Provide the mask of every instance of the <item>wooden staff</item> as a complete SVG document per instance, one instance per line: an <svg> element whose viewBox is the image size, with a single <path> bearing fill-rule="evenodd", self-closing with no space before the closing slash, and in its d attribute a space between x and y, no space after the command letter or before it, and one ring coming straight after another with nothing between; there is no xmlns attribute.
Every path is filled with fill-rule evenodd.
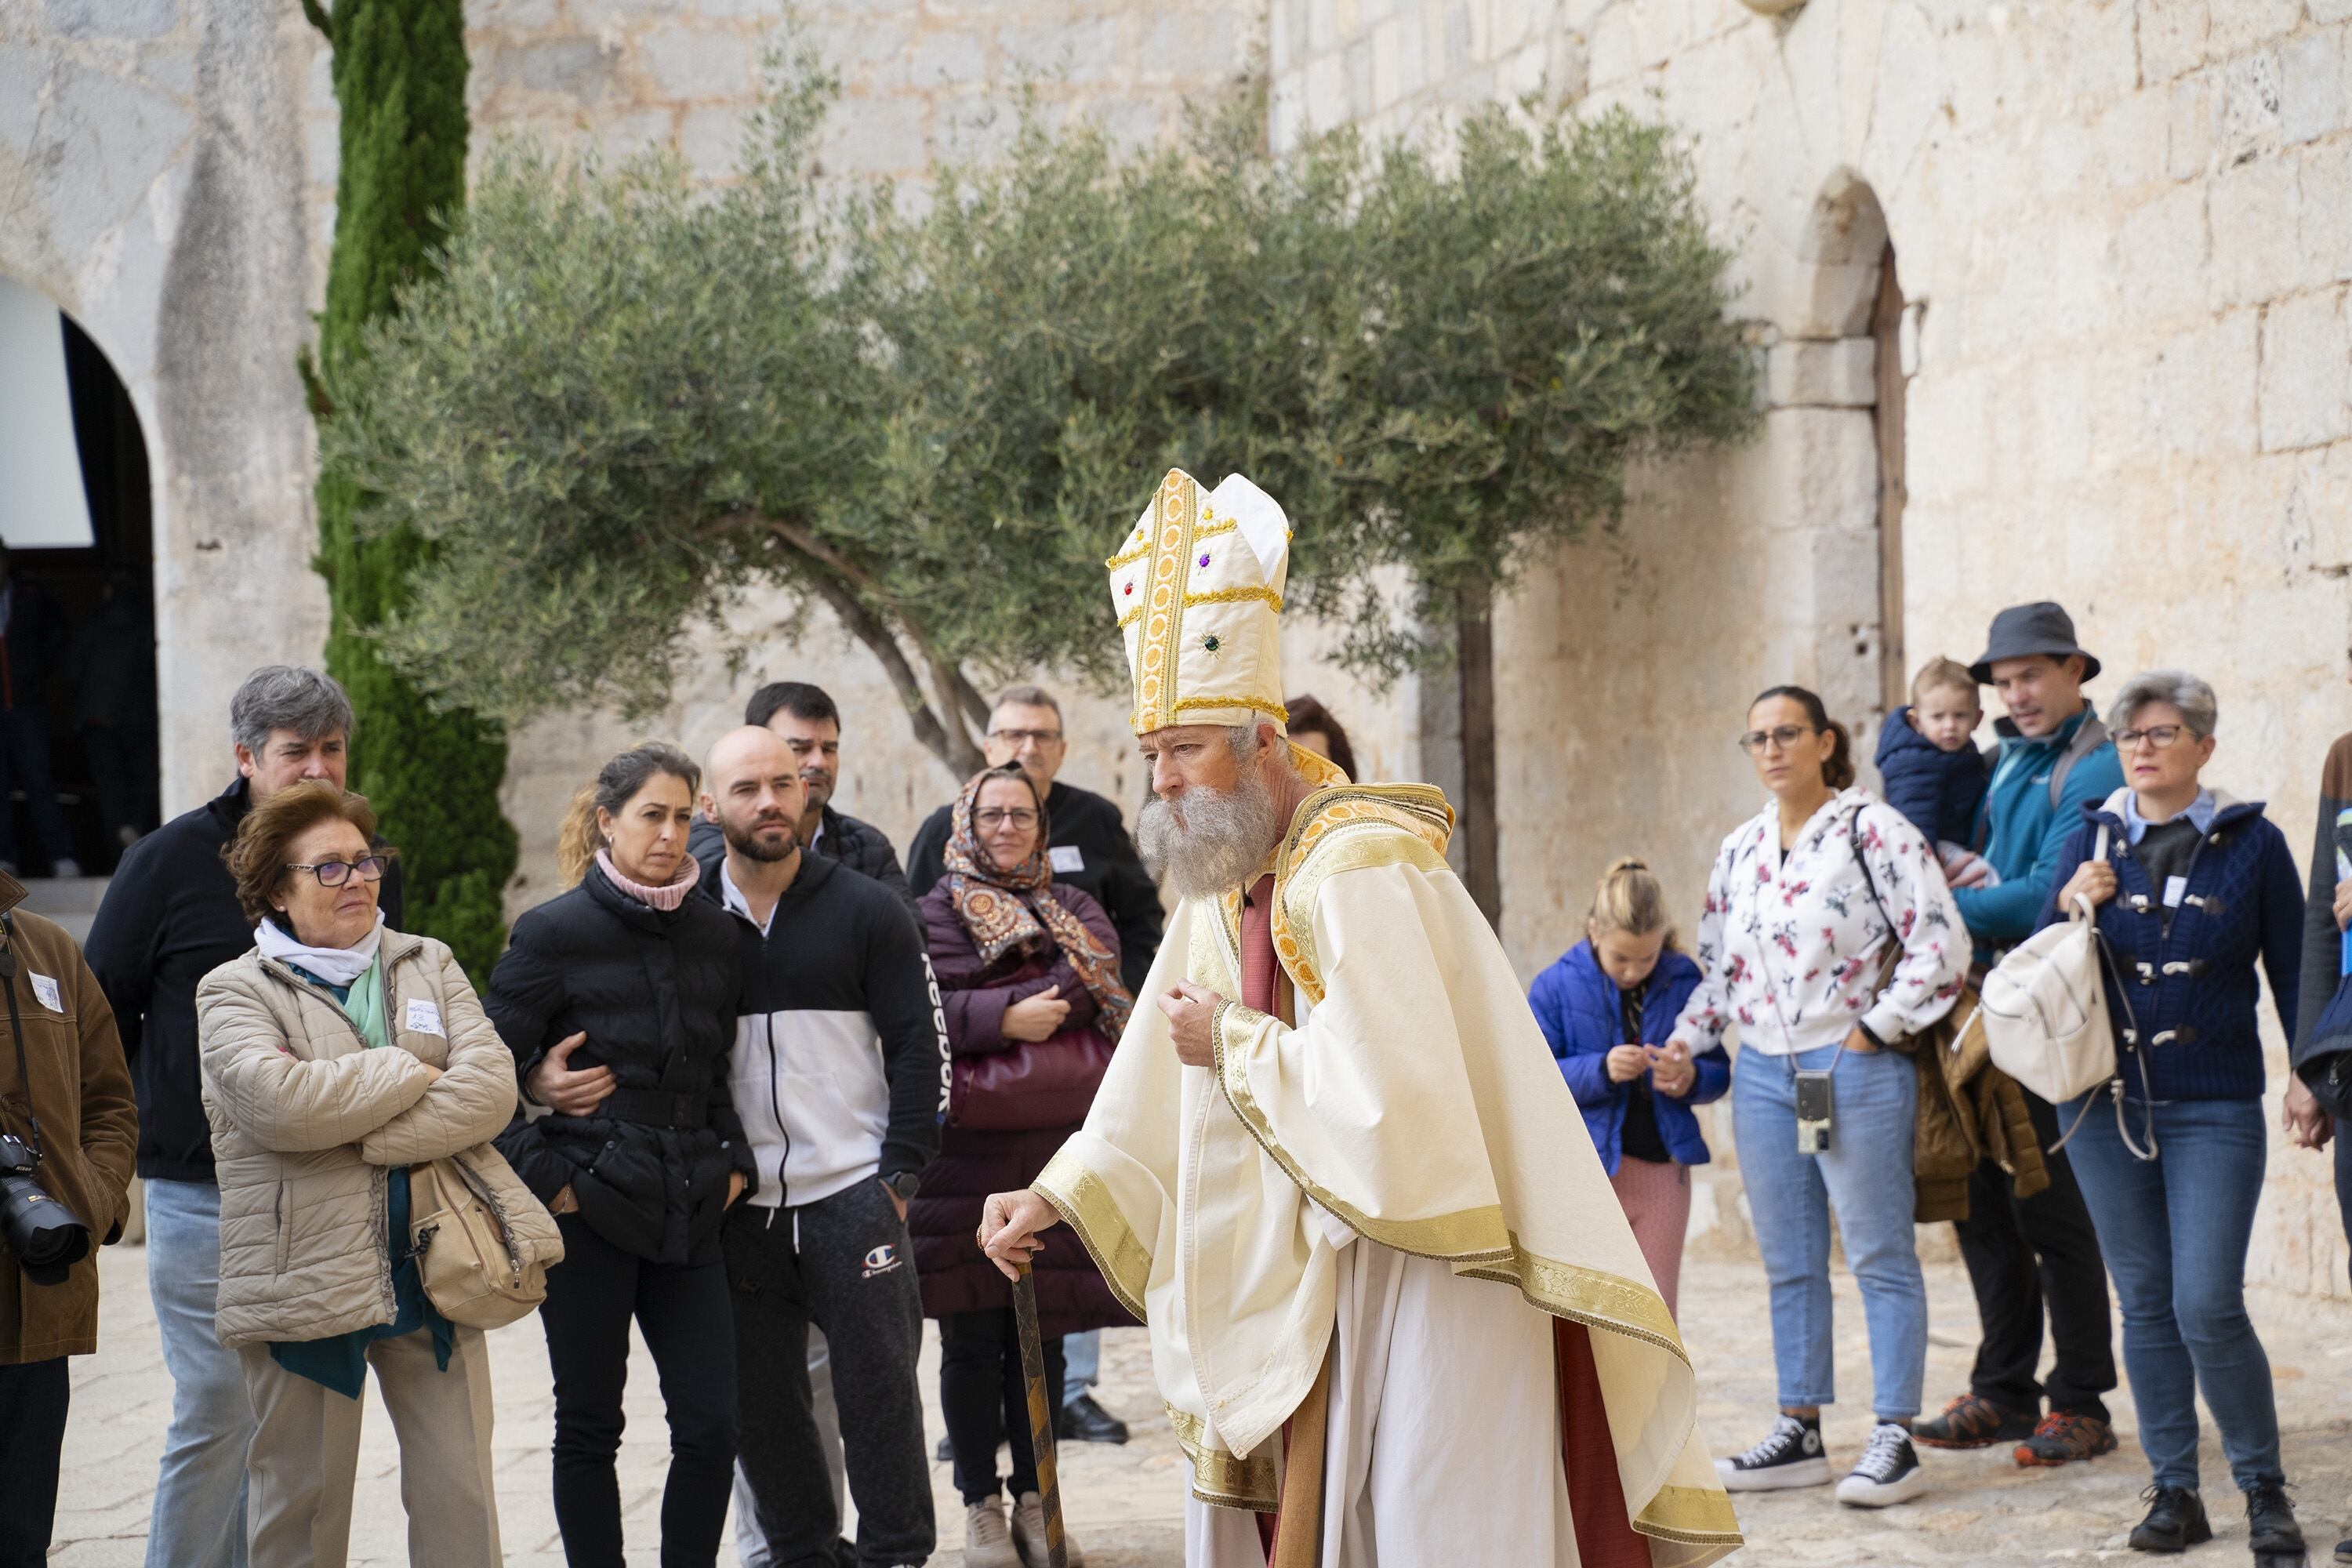
<svg viewBox="0 0 2352 1568"><path fill-rule="evenodd" d="M1055 1413L1048 1389L1034 1283L1028 1262L1019 1263L1013 1293L1033 1446L1045 1528L1048 1568L1068 1568L1065 1525L1059 1494L1055 1440Z"/></svg>

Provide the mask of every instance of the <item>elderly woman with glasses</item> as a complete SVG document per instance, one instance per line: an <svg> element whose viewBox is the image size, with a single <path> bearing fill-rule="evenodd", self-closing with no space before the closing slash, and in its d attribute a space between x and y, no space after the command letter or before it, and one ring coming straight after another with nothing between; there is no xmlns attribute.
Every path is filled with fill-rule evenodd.
<svg viewBox="0 0 2352 1568"><path fill-rule="evenodd" d="M2153 1476L2148 1515L2129 1537L2133 1549L2174 1552L2211 1536L2199 1489L2198 1389L2214 1415L2233 1480L2245 1494L2252 1551L2301 1554L2305 1543L2284 1489L2270 1365L2243 1304L2244 1262L2265 1168L2264 1055L2257 1028L2257 966L2266 973L2280 1019L2292 1033L2298 993L2303 892L2285 839L2257 802L2242 802L2200 782L2215 749L2216 700L2209 684L2185 672L2158 669L2133 678L2108 714L2126 784L2085 813L2061 856L2043 926L2087 900L2114 962L2106 981L2121 1083L2059 1106L2061 1126L2073 1127L2072 1157L2122 1309L2126 1365Z"/></svg>
<svg viewBox="0 0 2352 1568"><path fill-rule="evenodd" d="M448 1160L487 1204L527 1261L561 1257L555 1224L491 1146L518 1101L511 1058L446 944L389 929L378 907L390 852L373 843L375 819L366 801L327 781L302 781L254 805L225 853L256 946L207 975L196 990L201 1077L220 1185L219 1339L239 1354L256 1426L247 1458L248 1556L255 1568L330 1568L347 1560L366 1378L372 1368L397 1434L410 1561L459 1568L492 1568L502 1562L492 1477L490 1367L481 1330L450 1323L427 1299L412 1248L411 1165Z"/></svg>

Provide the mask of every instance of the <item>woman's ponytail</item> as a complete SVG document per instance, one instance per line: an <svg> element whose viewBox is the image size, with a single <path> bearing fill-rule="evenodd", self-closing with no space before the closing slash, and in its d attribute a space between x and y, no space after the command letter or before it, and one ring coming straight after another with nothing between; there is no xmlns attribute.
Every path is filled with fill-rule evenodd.
<svg viewBox="0 0 2352 1568"><path fill-rule="evenodd" d="M560 885L566 889L580 884L597 852L605 846L596 820L596 786L593 783L582 786L574 795L562 822L556 848Z"/></svg>
<svg viewBox="0 0 2352 1568"><path fill-rule="evenodd" d="M1593 935L1615 931L1643 938L1664 931L1666 949L1676 947L1675 935L1668 920L1662 885L1642 859L1627 857L1612 862L1600 878L1588 915L1588 924Z"/></svg>
<svg viewBox="0 0 2352 1568"><path fill-rule="evenodd" d="M1832 736L1833 743L1831 754L1822 764L1822 779L1826 786L1833 791L1843 791L1854 784L1857 776L1850 731L1841 721L1825 720L1822 727Z"/></svg>

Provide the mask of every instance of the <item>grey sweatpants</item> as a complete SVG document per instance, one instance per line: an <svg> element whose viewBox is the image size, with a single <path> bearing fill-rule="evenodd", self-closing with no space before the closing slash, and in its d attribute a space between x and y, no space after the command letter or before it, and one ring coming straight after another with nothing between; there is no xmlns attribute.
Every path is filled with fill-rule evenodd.
<svg viewBox="0 0 2352 1568"><path fill-rule="evenodd" d="M728 1215L723 1240L735 1310L740 1416L739 1462L773 1568L831 1568L841 1520L814 1411L807 1362L809 1327L823 1328L831 1362L848 1488L858 1511L857 1561L870 1568L927 1560L937 1543L917 1372L923 1318L908 1233L880 1183L862 1180L845 1191L803 1205L779 1209L743 1205Z"/></svg>

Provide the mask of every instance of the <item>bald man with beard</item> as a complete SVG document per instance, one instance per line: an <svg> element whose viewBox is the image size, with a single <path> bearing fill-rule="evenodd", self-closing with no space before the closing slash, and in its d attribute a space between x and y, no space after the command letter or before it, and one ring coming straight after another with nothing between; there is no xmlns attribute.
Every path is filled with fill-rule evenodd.
<svg viewBox="0 0 2352 1568"><path fill-rule="evenodd" d="M936 1542L917 1371L923 1316L904 1215L933 1152L946 1098L949 1047L928 959L910 914L887 887L802 847L796 832L806 801L798 761L780 737L751 725L727 733L709 751L700 810L724 835L724 856L698 887L736 917L747 982L729 1072L761 1178L759 1193L730 1213L721 1239L735 1302L740 1469L772 1563L832 1564L841 1523L814 1412L806 1361L811 1324L827 1335L835 1373L848 1488L859 1517L856 1561L868 1568L924 1563Z"/></svg>

